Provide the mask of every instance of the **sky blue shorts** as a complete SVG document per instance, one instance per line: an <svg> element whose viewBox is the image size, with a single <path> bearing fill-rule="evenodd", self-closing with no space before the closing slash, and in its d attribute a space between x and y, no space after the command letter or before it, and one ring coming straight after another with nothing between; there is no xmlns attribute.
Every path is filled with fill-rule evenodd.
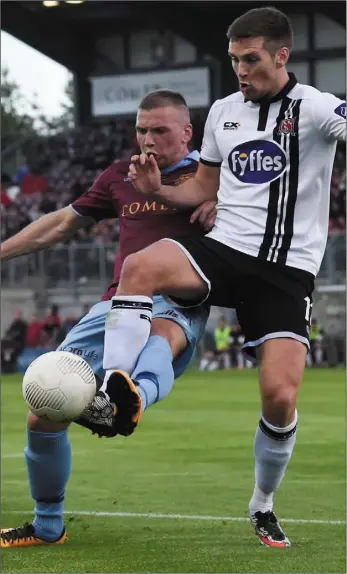
<svg viewBox="0 0 347 574"><path fill-rule="evenodd" d="M64 350L77 354L85 359L99 378L103 380L105 372L102 366L103 362L104 334L106 316L111 307L111 301L103 301L94 305L86 315L73 327L57 350ZM173 363L175 378L179 377L187 367L192 357L196 347L203 334L209 314L209 307L204 305L187 309L177 307L160 296L154 296L153 318L164 318L175 322L182 328L186 336L188 344L184 351Z"/></svg>

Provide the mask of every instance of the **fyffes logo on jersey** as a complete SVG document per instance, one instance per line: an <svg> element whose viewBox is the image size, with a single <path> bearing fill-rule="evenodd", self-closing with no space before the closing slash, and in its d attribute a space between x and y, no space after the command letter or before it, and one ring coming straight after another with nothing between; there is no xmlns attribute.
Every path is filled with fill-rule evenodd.
<svg viewBox="0 0 347 574"><path fill-rule="evenodd" d="M338 115L345 119L346 119L346 103L343 103L335 109L334 112Z"/></svg>
<svg viewBox="0 0 347 574"><path fill-rule="evenodd" d="M282 149L277 143L264 140L253 140L239 145L230 152L228 159L229 166L231 171L236 178L243 183L248 184L261 184L270 182L280 177L287 168L285 155Z"/></svg>

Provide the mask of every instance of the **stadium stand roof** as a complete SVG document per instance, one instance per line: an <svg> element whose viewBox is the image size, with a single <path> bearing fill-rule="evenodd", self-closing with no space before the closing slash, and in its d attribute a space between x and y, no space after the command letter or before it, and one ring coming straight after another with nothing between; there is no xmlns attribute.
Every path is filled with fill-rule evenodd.
<svg viewBox="0 0 347 574"><path fill-rule="evenodd" d="M213 1L118 1L88 0L81 4L69 4L62 1L56 8L46 8L41 1L21 0L2 0L1 5L2 19L1 28L26 43L74 71L78 71L88 55L92 53L94 40L98 37L115 33L127 33L148 28L170 29L212 56L219 57L222 45L221 38L225 38L226 28L233 19L248 9L256 7L256 2L231 1L227 2ZM346 5L344 1L319 2L319 11L334 19L345 26L346 18ZM287 13L312 13L317 10L317 3L312 1L284 2L269 2L269 5L277 6Z"/></svg>

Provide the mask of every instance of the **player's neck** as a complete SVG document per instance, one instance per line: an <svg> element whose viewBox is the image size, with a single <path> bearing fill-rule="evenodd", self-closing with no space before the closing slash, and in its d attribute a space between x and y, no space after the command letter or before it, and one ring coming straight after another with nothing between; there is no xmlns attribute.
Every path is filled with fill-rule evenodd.
<svg viewBox="0 0 347 574"><path fill-rule="evenodd" d="M180 154L176 154L178 155L174 158L172 160L170 164L171 165L165 166L167 167L163 169L167 169L176 165L181 161L190 153L187 147L184 151L183 149Z"/></svg>
<svg viewBox="0 0 347 574"><path fill-rule="evenodd" d="M270 91L260 98L252 101L255 103L261 104L267 104L277 96L285 87L288 83L290 79L288 72L284 69L278 77L274 83Z"/></svg>
<svg viewBox="0 0 347 574"><path fill-rule="evenodd" d="M288 73L286 69L283 69L277 79L277 80L270 93L269 96L270 99L278 95L283 89L287 84L289 81L289 77Z"/></svg>

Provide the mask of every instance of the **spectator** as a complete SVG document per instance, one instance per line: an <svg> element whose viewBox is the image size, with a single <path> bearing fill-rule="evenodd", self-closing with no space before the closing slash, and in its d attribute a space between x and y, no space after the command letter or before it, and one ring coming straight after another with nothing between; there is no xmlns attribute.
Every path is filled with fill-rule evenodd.
<svg viewBox="0 0 347 574"><path fill-rule="evenodd" d="M306 363L310 368L312 365L317 366L321 366L323 361L324 337L324 332L322 328L319 324L316 318L312 318L310 330L310 350L307 355L307 359Z"/></svg>
<svg viewBox="0 0 347 574"><path fill-rule="evenodd" d="M230 346L229 342L231 330L231 328L226 325L225 317L221 317L219 321L219 326L215 328L214 332L215 348L220 364L225 369L231 369L230 352Z"/></svg>
<svg viewBox="0 0 347 574"><path fill-rule="evenodd" d="M30 195L34 193L42 193L46 192L48 188L48 184L47 180L43 176L38 173L36 169L33 169L27 173L23 178L20 184L20 191L21 195Z"/></svg>
<svg viewBox="0 0 347 574"><path fill-rule="evenodd" d="M232 366L236 366L240 371L244 368L246 361L244 355L242 351L242 346L244 342L244 336L240 326L236 323L231 326L229 339L231 362Z"/></svg>
<svg viewBox="0 0 347 574"><path fill-rule="evenodd" d="M51 311L44 319L42 327L43 338L45 346L49 348L54 348L63 340L64 336L62 329L62 323L59 314L59 309L57 305L53 305L51 308Z"/></svg>
<svg viewBox="0 0 347 574"><path fill-rule="evenodd" d="M20 184L25 176L28 174L29 169L27 165L25 164L18 169L16 173L15 180L16 183Z"/></svg>
<svg viewBox="0 0 347 574"><path fill-rule="evenodd" d="M1 204L6 208L10 206L13 203L9 196L7 194L3 185L1 183Z"/></svg>
<svg viewBox="0 0 347 574"><path fill-rule="evenodd" d="M35 315L33 315L27 329L26 336L26 347L36 348L42 345L42 332L43 322Z"/></svg>
<svg viewBox="0 0 347 574"><path fill-rule="evenodd" d="M15 371L16 363L16 359L24 349L27 329L27 322L23 319L21 311L17 311L13 321L8 328L2 341L1 342L1 364L2 372L6 373Z"/></svg>

